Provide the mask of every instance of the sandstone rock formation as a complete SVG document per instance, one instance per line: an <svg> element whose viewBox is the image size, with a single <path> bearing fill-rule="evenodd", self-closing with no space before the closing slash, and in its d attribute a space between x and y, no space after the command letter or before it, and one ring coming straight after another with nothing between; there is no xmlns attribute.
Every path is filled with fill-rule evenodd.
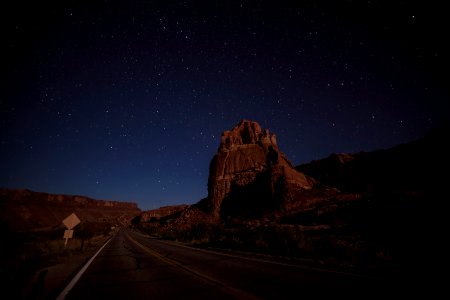
<svg viewBox="0 0 450 300"><path fill-rule="evenodd" d="M282 197L281 193L289 193L292 189L309 190L314 186L314 180L295 170L292 164L277 146L276 136L267 129L263 130L257 122L242 120L232 130L223 132L218 151L211 162L208 183L208 197L206 201L208 209L215 217L220 215L223 202L228 197L232 203L238 198L243 201L251 201L243 198L257 198L263 192L270 195L268 201ZM268 159L269 147L278 153L278 160L271 163ZM245 203L236 203L236 205L245 206ZM284 199L278 199L281 203Z"/></svg>

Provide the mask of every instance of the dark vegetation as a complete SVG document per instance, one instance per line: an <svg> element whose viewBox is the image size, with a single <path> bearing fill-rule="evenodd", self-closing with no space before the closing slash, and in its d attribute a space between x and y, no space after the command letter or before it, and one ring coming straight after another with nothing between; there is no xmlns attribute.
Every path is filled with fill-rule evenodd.
<svg viewBox="0 0 450 300"><path fill-rule="evenodd" d="M199 222L184 226L171 225L170 223L153 221L139 224L137 228L158 238L174 240L199 247L248 252L292 259L296 260L308 265L372 274L404 272L409 269L411 260L418 262L418 257L423 257L426 235L423 228L415 225L419 214L418 203L409 203L409 199L385 199L381 201L369 196L357 201L342 204L330 211L310 211L283 218L276 222L255 220L238 223L213 223ZM399 219L397 215L400 209L407 217Z"/></svg>

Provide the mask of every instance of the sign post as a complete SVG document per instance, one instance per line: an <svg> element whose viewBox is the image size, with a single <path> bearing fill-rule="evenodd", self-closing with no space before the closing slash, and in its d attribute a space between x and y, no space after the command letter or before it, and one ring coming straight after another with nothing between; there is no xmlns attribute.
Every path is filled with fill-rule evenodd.
<svg viewBox="0 0 450 300"><path fill-rule="evenodd" d="M68 240L69 239L73 237L73 228L80 223L80 219L77 217L75 213L72 213L72 214L65 218L62 222L67 228L67 230L65 230L63 238L65 239L65 243L64 246L66 247Z"/></svg>

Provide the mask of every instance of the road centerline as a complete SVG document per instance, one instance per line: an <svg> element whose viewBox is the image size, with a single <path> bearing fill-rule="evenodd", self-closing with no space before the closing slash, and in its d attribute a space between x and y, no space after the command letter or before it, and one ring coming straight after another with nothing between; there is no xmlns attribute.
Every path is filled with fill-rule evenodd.
<svg viewBox="0 0 450 300"><path fill-rule="evenodd" d="M136 240L127 233L125 233L126 238L147 253L166 263L171 265L182 269L207 282L234 294L236 296L243 299L260 299L254 295L233 287L225 283L195 270L173 259L164 256L152 249Z"/></svg>

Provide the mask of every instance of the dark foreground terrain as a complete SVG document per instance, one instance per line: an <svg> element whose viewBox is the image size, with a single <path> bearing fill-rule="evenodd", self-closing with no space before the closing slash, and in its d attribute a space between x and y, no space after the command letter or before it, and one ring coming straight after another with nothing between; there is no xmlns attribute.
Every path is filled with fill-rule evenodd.
<svg viewBox="0 0 450 300"><path fill-rule="evenodd" d="M401 284L400 279L387 278L373 277L301 266L293 262L262 259L255 256L246 256L191 248L177 243L158 240L123 228L110 241L100 253L72 289L67 294L66 299L141 299L146 298L163 299L285 299L297 295L317 295L330 293L356 296L362 291L368 295L389 293L394 288L399 291Z"/></svg>

